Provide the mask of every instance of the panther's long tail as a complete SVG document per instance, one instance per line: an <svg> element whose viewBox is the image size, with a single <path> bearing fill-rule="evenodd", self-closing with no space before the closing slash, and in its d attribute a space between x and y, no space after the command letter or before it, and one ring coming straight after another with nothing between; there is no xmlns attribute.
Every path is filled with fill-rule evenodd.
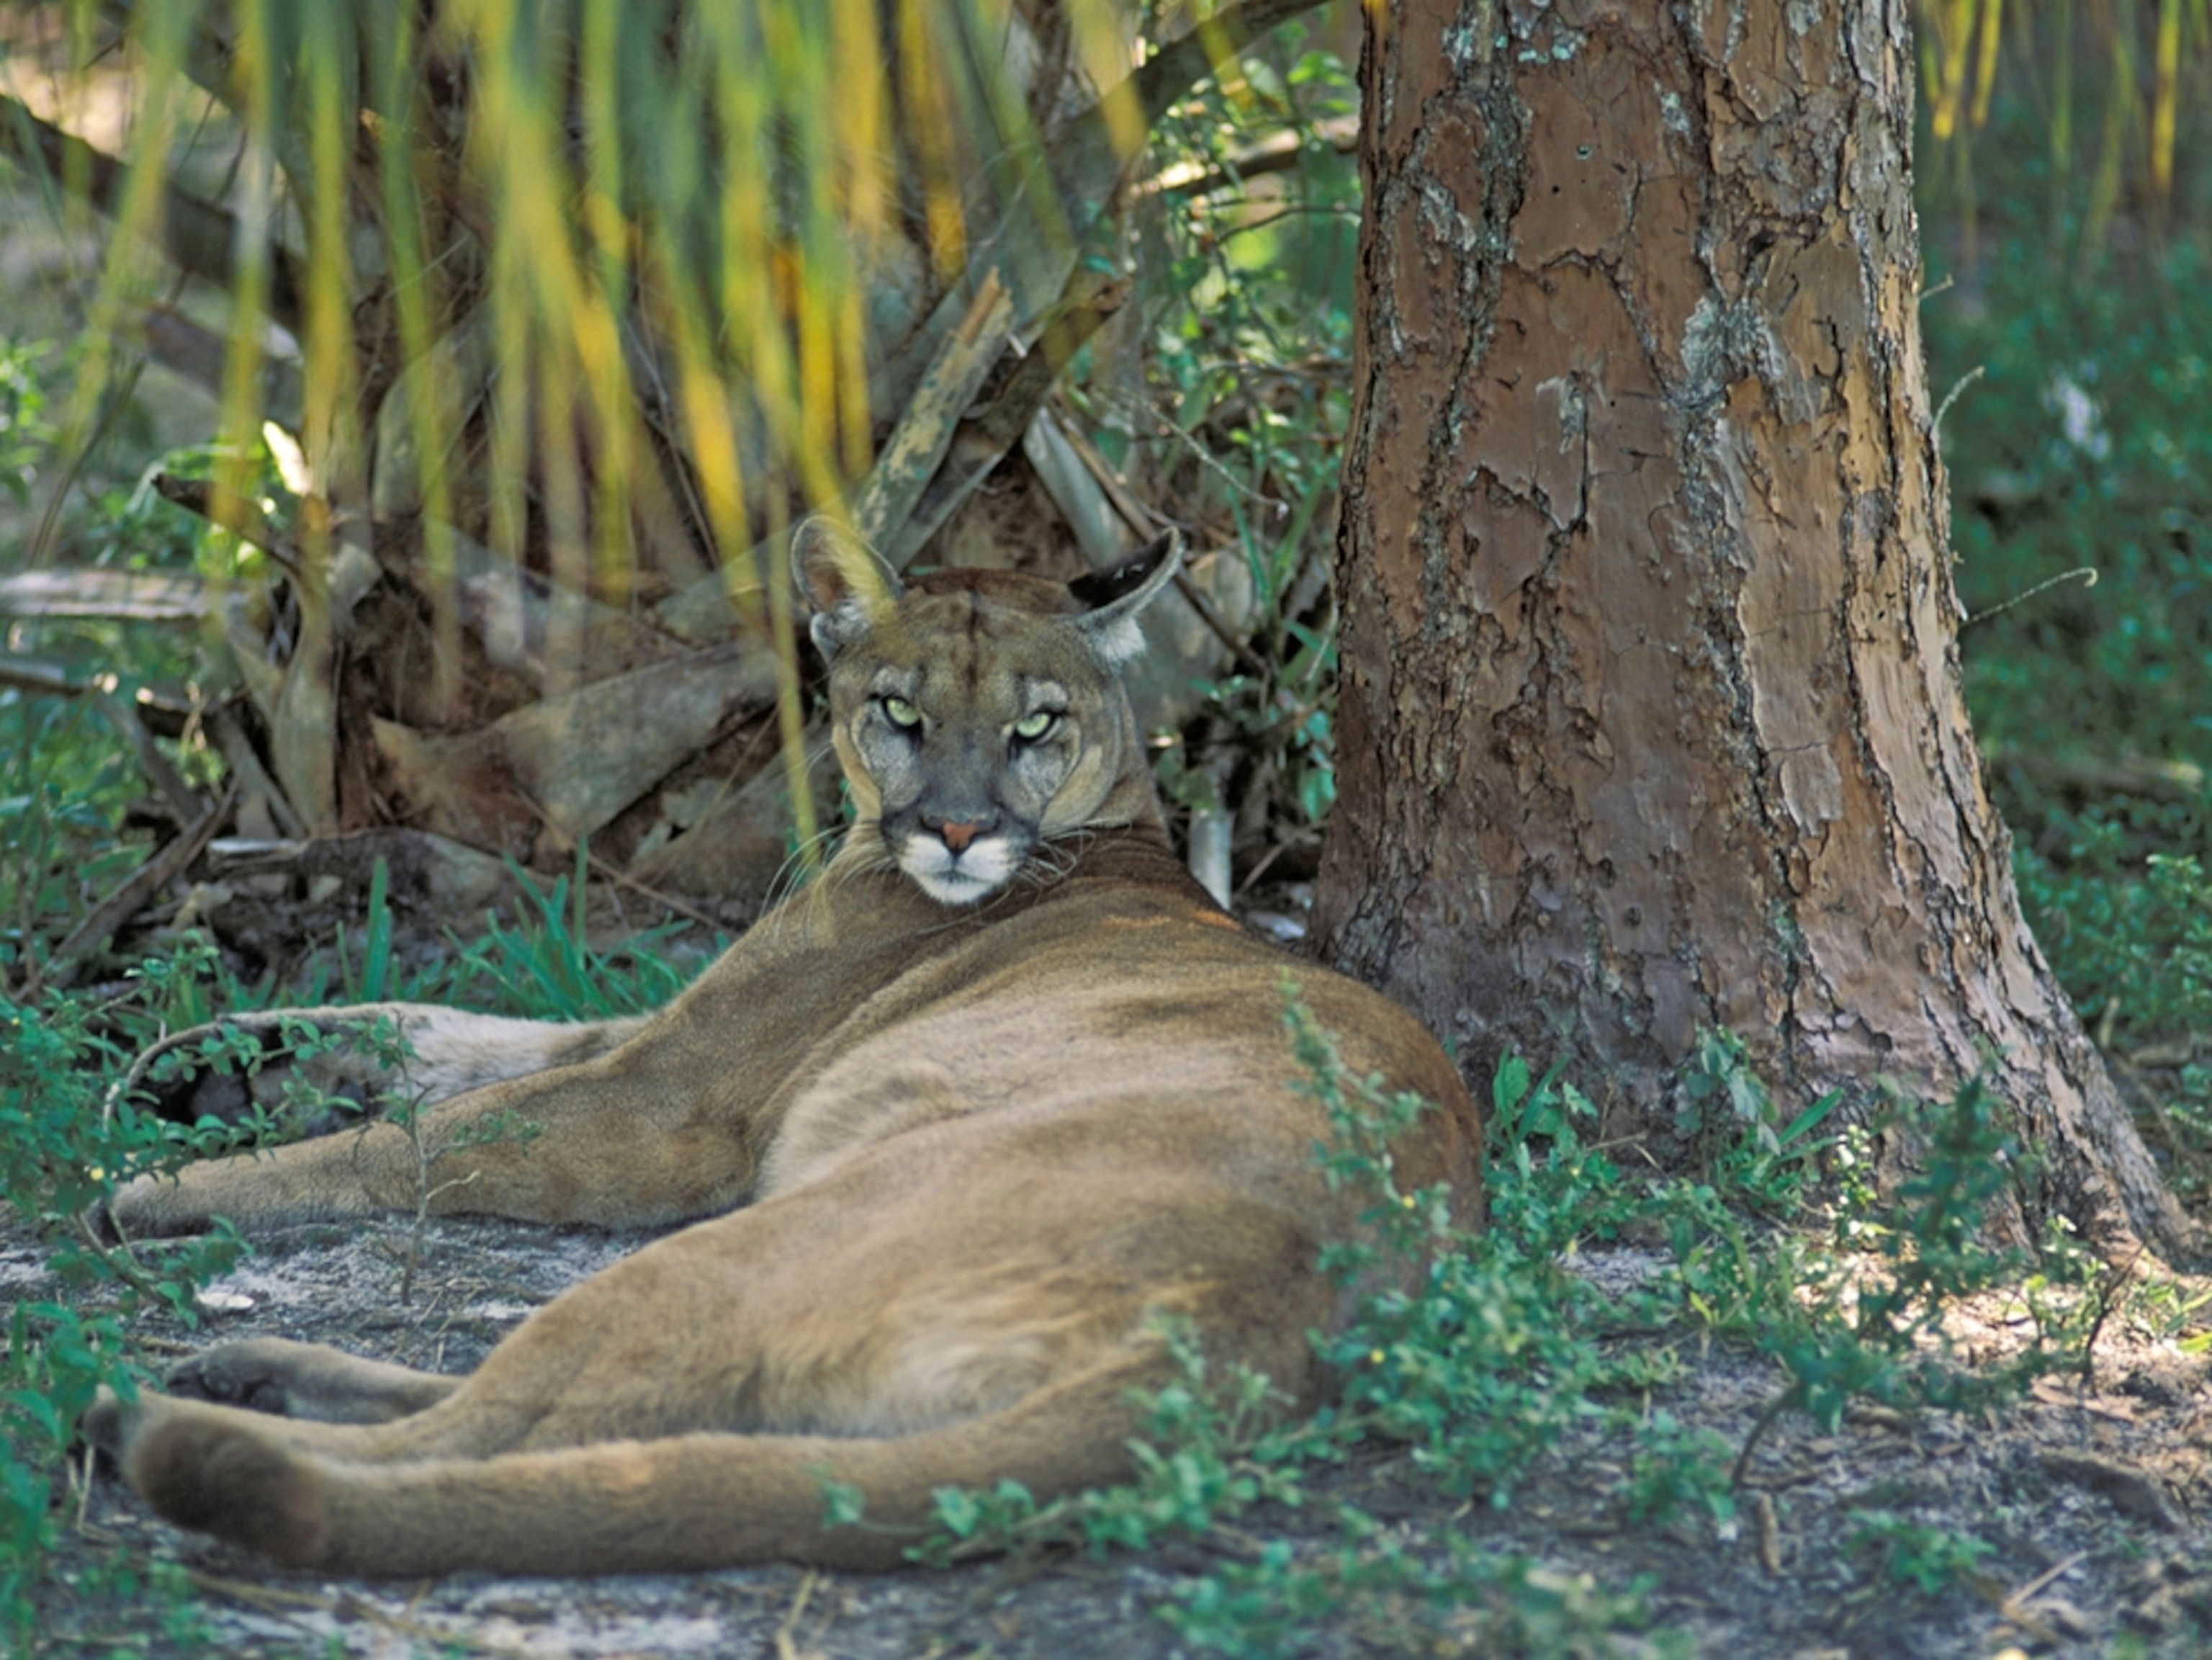
<svg viewBox="0 0 2212 1660"><path fill-rule="evenodd" d="M118 1452L127 1479L171 1521L245 1544L293 1567L366 1575L427 1576L464 1569L551 1575L702 1570L775 1560L849 1569L893 1567L930 1529L935 1489L1019 1481L1040 1499L1121 1477L1129 1468L1130 1389L1156 1371L1145 1359L1122 1356L1045 1385L998 1414L930 1430L882 1438L704 1433L532 1452L386 1464L351 1463L286 1446L271 1420L236 1409L148 1395L134 1408L104 1402L87 1426L94 1440ZM859 1524L825 1526L830 1482L857 1487L865 1503Z"/></svg>

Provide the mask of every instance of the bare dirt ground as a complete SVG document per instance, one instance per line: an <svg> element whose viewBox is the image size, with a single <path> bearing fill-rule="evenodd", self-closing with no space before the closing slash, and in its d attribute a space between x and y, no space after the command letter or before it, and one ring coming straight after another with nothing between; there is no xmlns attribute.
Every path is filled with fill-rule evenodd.
<svg viewBox="0 0 2212 1660"><path fill-rule="evenodd" d="M464 1575L410 1584L334 1581L292 1575L156 1521L104 1471L70 1499L82 1522L52 1566L40 1639L46 1652L205 1653L210 1633L169 1630L159 1600L78 1602L71 1585L118 1541L132 1554L183 1565L218 1650L229 1654L853 1657L1164 1657L1187 1651L1154 1611L1185 1581L1281 1536L1316 1554L1336 1541L1328 1500L1357 1503L1417 1553L1448 1530L1531 1559L1565 1590L1583 1577L1615 1593L1642 1581L1656 1625L1692 1653L1836 1660L2027 1653L2199 1656L2212 1652L2212 1397L2204 1359L2122 1331L2102 1337L2093 1380L2045 1381L2020 1408L1982 1420L1854 1412L1835 1436L1788 1417L1760 1441L1733 1526L1698 1511L1665 1527L1626 1525L1616 1495L1629 1450L1593 1436L1553 1457L1504 1511L1443 1495L1385 1447L1310 1481L1318 1504L1249 1516L1191 1544L1096 1560L1080 1554L879 1576L826 1575L789 1567L577 1582ZM236 1335L276 1335L325 1341L422 1367L465 1371L534 1307L641 1240L489 1221L430 1225L409 1306L397 1302L405 1227L299 1228L270 1239L216 1287L199 1333L164 1313L141 1316L136 1331L157 1357ZM1996 1548L1971 1580L1930 1596L1892 1578L1852 1538L1851 1511L1877 1509L1984 1539ZM1740 1445L1777 1383L1757 1358L1717 1351L1685 1356L1683 1379L1650 1403ZM1408 1652L1413 1637L1374 1608L1319 1618L1297 1650L1322 1656ZM35 1241L0 1232L0 1304L52 1294ZM1592 1273L1632 1277L1651 1259L1626 1250L1590 1258ZM1486 1651L1453 1642L1449 1630L1419 1645L1422 1652ZM1652 1653L1652 1638L1625 1634L1619 1653Z"/></svg>

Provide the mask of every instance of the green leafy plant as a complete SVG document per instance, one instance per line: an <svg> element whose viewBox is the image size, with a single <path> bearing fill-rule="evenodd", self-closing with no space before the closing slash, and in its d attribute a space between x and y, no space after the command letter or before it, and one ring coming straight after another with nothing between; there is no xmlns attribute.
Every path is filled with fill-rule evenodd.
<svg viewBox="0 0 2212 1660"><path fill-rule="evenodd" d="M1199 1535L1267 1499L1293 1505L1303 1501L1297 1469L1308 1458L1327 1455L1334 1438L1328 1425L1281 1426L1283 1399L1266 1377L1240 1366L1220 1375L1210 1364L1186 1323L1163 1319L1158 1329L1176 1373L1170 1383L1139 1395L1139 1431L1129 1444L1137 1470L1130 1482L1039 1505L1022 1484L1009 1481L985 1492L945 1488L934 1495L940 1532L912 1553L918 1560L937 1563L1060 1541L1081 1543L1095 1551L1113 1548L1141 1549L1170 1536ZM833 1493L832 1517L861 1521L849 1503L841 1510Z"/></svg>
<svg viewBox="0 0 2212 1660"><path fill-rule="evenodd" d="M1736 1505L1730 1477L1734 1448L1717 1432L1683 1425L1662 1408L1636 1427L1637 1445L1624 1502L1625 1515L1632 1523L1665 1523L1686 1508L1701 1507L1718 1523L1733 1520Z"/></svg>
<svg viewBox="0 0 2212 1660"><path fill-rule="evenodd" d="M1352 310L1358 182L1348 142L1358 103L1351 70L1293 21L1169 111L1154 132L1159 185L1143 216L1145 236L1158 255L1140 265L1139 301L1147 321L1142 396L1110 356L1079 358L1067 392L1109 463L1204 531L1234 565L1217 591L1231 597L1219 622L1233 648L1223 671L1200 682L1197 710L1160 744L1159 777L1168 798L1189 812L1236 811L1238 842L1248 856L1283 835L1310 840L1335 800L1334 695L1337 643L1326 575L1340 452L1350 411L1345 387Z"/></svg>
<svg viewBox="0 0 2212 1660"><path fill-rule="evenodd" d="M1356 1511L1346 1515L1340 1544L1302 1556L1283 1541L1271 1541L1252 1564L1232 1563L1193 1583L1160 1612L1169 1623L1200 1650L1254 1659L1303 1652L1318 1620L1346 1633L1359 1648L1387 1652L1435 1651L1557 1660L1605 1660L1632 1654L1641 1660L1683 1660L1695 1651L1683 1634L1654 1630L1643 1581L1615 1592L1600 1585L1591 1575L1559 1572L1517 1556L1488 1554L1451 1535L1427 1552L1408 1548Z"/></svg>
<svg viewBox="0 0 2212 1660"><path fill-rule="evenodd" d="M1735 1033L1707 1028L1698 1031L1690 1063L1682 1071L1683 1127L1704 1151L1711 1179L1735 1201L1774 1217L1788 1216L1796 1212L1808 1182L1817 1175L1817 1157L1834 1143L1815 1134L1842 1104L1842 1091L1831 1090L1784 1124L1771 1094L1753 1067L1747 1046Z"/></svg>
<svg viewBox="0 0 2212 1660"><path fill-rule="evenodd" d="M1573 1096L1553 1077L1532 1090L1517 1059L1502 1064L1492 1095L1499 1120L1550 1135L1550 1154L1540 1167L1523 1139L1510 1144L1511 1164L1492 1163L1492 1226L1472 1238L1452 1229L1445 1190L1401 1191L1386 1147L1426 1106L1346 1071L1332 1042L1294 1000L1288 1017L1295 1053L1310 1076L1306 1086L1328 1113L1333 1135L1321 1154L1325 1173L1340 1184L1356 1180L1373 1201L1363 1220L1380 1243L1339 1243L1324 1249L1322 1265L1347 1283L1386 1252L1393 1262L1421 1265L1414 1291L1384 1288L1365 1295L1358 1317L1320 1353L1345 1375L1344 1414L1348 1426L1407 1444L1412 1458L1455 1492L1479 1491L1503 1507L1529 1465L1592 1413L1591 1395L1663 1381L1674 1364L1668 1352L1608 1353L1594 1336L1618 1322L1601 1293L1559 1261L1575 1234L1628 1214L1612 1168L1581 1149L1573 1132Z"/></svg>
<svg viewBox="0 0 2212 1660"><path fill-rule="evenodd" d="M31 488L52 447L56 431L46 413L46 399L41 362L49 350L43 344L11 338L0 341L0 486L21 508L31 505Z"/></svg>
<svg viewBox="0 0 2212 1660"><path fill-rule="evenodd" d="M1524 1060L1510 1053L1502 1058L1494 1076L1486 1130L1490 1177L1487 1187L1492 1229L1533 1261L1547 1261L1571 1253L1583 1239L1612 1239L1644 1211L1644 1195L1627 1180L1610 1154L1585 1142L1583 1131L1595 1125L1598 1110L1556 1065L1534 1083Z"/></svg>
<svg viewBox="0 0 2212 1660"><path fill-rule="evenodd" d="M2189 1054L2212 1008L2212 913L2204 873L2212 858L2212 318L2194 296L2212 269L2201 217L2118 258L2105 245L2113 204L2083 200L2084 181L2054 170L2050 146L2027 142L1984 148L1984 184L1975 209L1983 257L1954 264L1953 291L1929 300L1926 313L1933 383L1960 387L1941 428L1954 493L1953 529L1960 596L1971 618L1960 635L1966 690L1999 806L2014 832L2014 869L2027 919L2085 1025L2124 1055L2172 1052L2174 1060L2144 1066L2139 1122L2187 1201L2212 1189L2212 1075Z"/></svg>
<svg viewBox="0 0 2212 1660"><path fill-rule="evenodd" d="M1852 1529L1845 1545L1852 1553L1875 1556L1888 1578L1932 1595L1978 1571L1979 1563L1995 1554L1996 1547L1978 1537L1938 1527L1918 1524L1885 1509L1851 1511Z"/></svg>
<svg viewBox="0 0 2212 1660"><path fill-rule="evenodd" d="M2196 854L2145 851L2148 847L2201 840L2198 816L2173 807L2139 803L2051 814L2052 832L2066 836L2062 852L2050 856L2027 846L2014 855L2023 899L2056 972L2102 1042L2165 1066L2156 1079L2146 1076L2144 1129L2152 1144L2166 1153L2176 1192L2191 1200L2212 1189L2212 1069L2195 1058L2196 1036L2212 1029L2212 879Z"/></svg>
<svg viewBox="0 0 2212 1660"><path fill-rule="evenodd" d="M150 1301L190 1326L198 1324L194 1293L236 1260L241 1245L227 1227L193 1239L127 1247L103 1244L84 1220L119 1181L228 1145L228 1129L189 1129L161 1122L125 1098L108 1098L102 1080L121 1058L100 1029L117 1011L83 994L49 990L33 1005L0 996L0 1211L46 1237L50 1275L68 1291L68 1299L19 1301L8 1315L8 1347L0 1365L0 1633L21 1645L33 1616L31 1594L54 1537L54 1491L70 1480L67 1457L79 1417L101 1386L130 1398L142 1378L125 1335L131 1316ZM143 1019L168 981L160 975L141 980L125 996Z"/></svg>
<svg viewBox="0 0 2212 1660"><path fill-rule="evenodd" d="M1921 1168L1887 1198L1868 1194L1838 1211L1834 1237L1826 1243L1787 1235L1757 1244L1723 1208L1694 1200L1669 1207L1676 1276L1687 1304L1722 1330L1741 1337L1776 1359L1788 1381L1755 1424L1735 1463L1739 1480L1761 1437L1784 1412L1800 1409L1832 1428L1854 1397L1904 1408L1981 1407L2014 1399L2035 1375L2080 1364L2093 1301L2081 1288L2091 1263L2063 1234L2035 1271L2024 1252L1990 1246L1980 1232L1988 1207L2020 1170L2024 1154L1999 1125L1995 1101L1978 1078L1964 1083L1948 1102L1929 1104L1893 1093L1885 1125L1920 1149ZM1964 1298L2018 1286L2035 1317L2037 1337L2002 1361L1975 1365L1960 1356L1945 1317Z"/></svg>
<svg viewBox="0 0 2212 1660"><path fill-rule="evenodd" d="M445 1194L468 1186L476 1174L439 1178L434 1172L439 1161L464 1149L507 1144L526 1148L541 1136L544 1126L508 1110L487 1116L457 1128L434 1134L428 1124L426 1092L415 1087L410 1073L413 1049L395 1020L383 1017L344 1032L343 1041L371 1061L380 1074L397 1079L385 1114L406 1136L415 1167L414 1207L403 1253L398 1298L402 1307L410 1304L433 1203Z"/></svg>
<svg viewBox="0 0 2212 1660"><path fill-rule="evenodd" d="M0 975L21 983L43 972L47 951L83 919L98 898L122 881L145 858L145 847L114 830L141 785L129 749L90 696L40 697L0 689Z"/></svg>

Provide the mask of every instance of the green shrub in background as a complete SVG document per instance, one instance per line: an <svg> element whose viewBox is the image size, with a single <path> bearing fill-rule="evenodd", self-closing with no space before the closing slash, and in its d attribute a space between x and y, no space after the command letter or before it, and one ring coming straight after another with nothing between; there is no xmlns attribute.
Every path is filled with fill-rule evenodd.
<svg viewBox="0 0 2212 1660"><path fill-rule="evenodd" d="M1249 864L1285 838L1317 832L1334 801L1334 616L1328 599L1340 447L1349 417L1348 376L1358 230L1358 173L1348 145L1357 94L1350 69L1296 20L1257 42L1233 72L1204 83L1164 116L1152 135L1158 178L1168 183L1136 216L1143 379L1133 377L1126 356L1095 346L1078 359L1065 392L1111 462L1165 510L1203 525L1210 537L1225 527L1252 597L1244 651L1198 689L1201 702L1179 733L1164 735L1158 773L1175 806L1236 812L1239 859Z"/></svg>
<svg viewBox="0 0 2212 1660"><path fill-rule="evenodd" d="M2185 242L2136 275L2071 284L2044 242L2024 235L1987 249L1964 285L1929 300L1931 373L1938 386L1980 373L1951 403L1941 432L1954 489L1954 542L1960 594L1970 615L1964 652L1978 731L2001 765L2024 757L2150 763L2140 777L2183 794L2212 750L2212 307L2202 301L2212 258ZM2063 791L2124 787L2128 773L2022 773L2016 806L2036 811ZM2027 597L2040 585L2079 569L2097 575Z"/></svg>
<svg viewBox="0 0 2212 1660"><path fill-rule="evenodd" d="M2200 1202L2212 1178L2212 1050L2198 1051L2212 1025L2212 239L2203 226L2133 224L2126 246L2114 252L2082 238L2079 190L2052 172L2037 134L2023 129L2010 161L1984 180L1977 241L1936 247L1925 313L1932 382L1948 402L1939 435L1950 475L1966 692L2001 808L2014 838L2016 875L2027 918L2067 993L2128 1084L2146 1133L2185 1201Z"/></svg>
<svg viewBox="0 0 2212 1660"><path fill-rule="evenodd" d="M2124 801L2074 812L2055 806L2045 819L2050 830L2072 832L2053 854L2025 843L2015 848L2015 866L2024 903L2043 946L2079 1010L2112 1060L2160 1067L2157 1085L2139 1085L2142 1126L2154 1148L2165 1155L2169 1178L2185 1203L2200 1206L2212 1185L2212 1045L2199 1041L2212 1030L2212 883L2197 854L2145 851L2151 847L2175 845L2197 833L2197 811L2169 805Z"/></svg>

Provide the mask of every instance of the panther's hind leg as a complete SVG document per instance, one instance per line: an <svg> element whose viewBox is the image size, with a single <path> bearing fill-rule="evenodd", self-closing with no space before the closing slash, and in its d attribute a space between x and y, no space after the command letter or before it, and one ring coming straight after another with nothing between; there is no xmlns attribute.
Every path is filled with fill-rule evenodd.
<svg viewBox="0 0 2212 1660"><path fill-rule="evenodd" d="M130 1482L172 1521L249 1546L290 1566L380 1576L436 1574L471 1568L512 1573L574 1574L696 1570L778 1560L860 1569L897 1566L933 1525L938 1489L1021 1482L1038 1501L1127 1475L1133 1388L1161 1379L1160 1355L1152 1346L1131 1346L1097 1356L997 1412L914 1434L876 1438L696 1433L647 1441L612 1441L538 1452L372 1466L308 1452L286 1440L287 1425L231 1409L148 1395L130 1408L106 1398L87 1416L88 1434L117 1456ZM827 1526L828 1496L833 1487L857 1489L863 1506L859 1525Z"/></svg>
<svg viewBox="0 0 2212 1660"><path fill-rule="evenodd" d="M164 1388L175 1395L301 1420L357 1425L385 1423L414 1414L445 1400L460 1385L462 1379L358 1357L328 1346L278 1338L259 1338L221 1344L181 1363L167 1374Z"/></svg>

